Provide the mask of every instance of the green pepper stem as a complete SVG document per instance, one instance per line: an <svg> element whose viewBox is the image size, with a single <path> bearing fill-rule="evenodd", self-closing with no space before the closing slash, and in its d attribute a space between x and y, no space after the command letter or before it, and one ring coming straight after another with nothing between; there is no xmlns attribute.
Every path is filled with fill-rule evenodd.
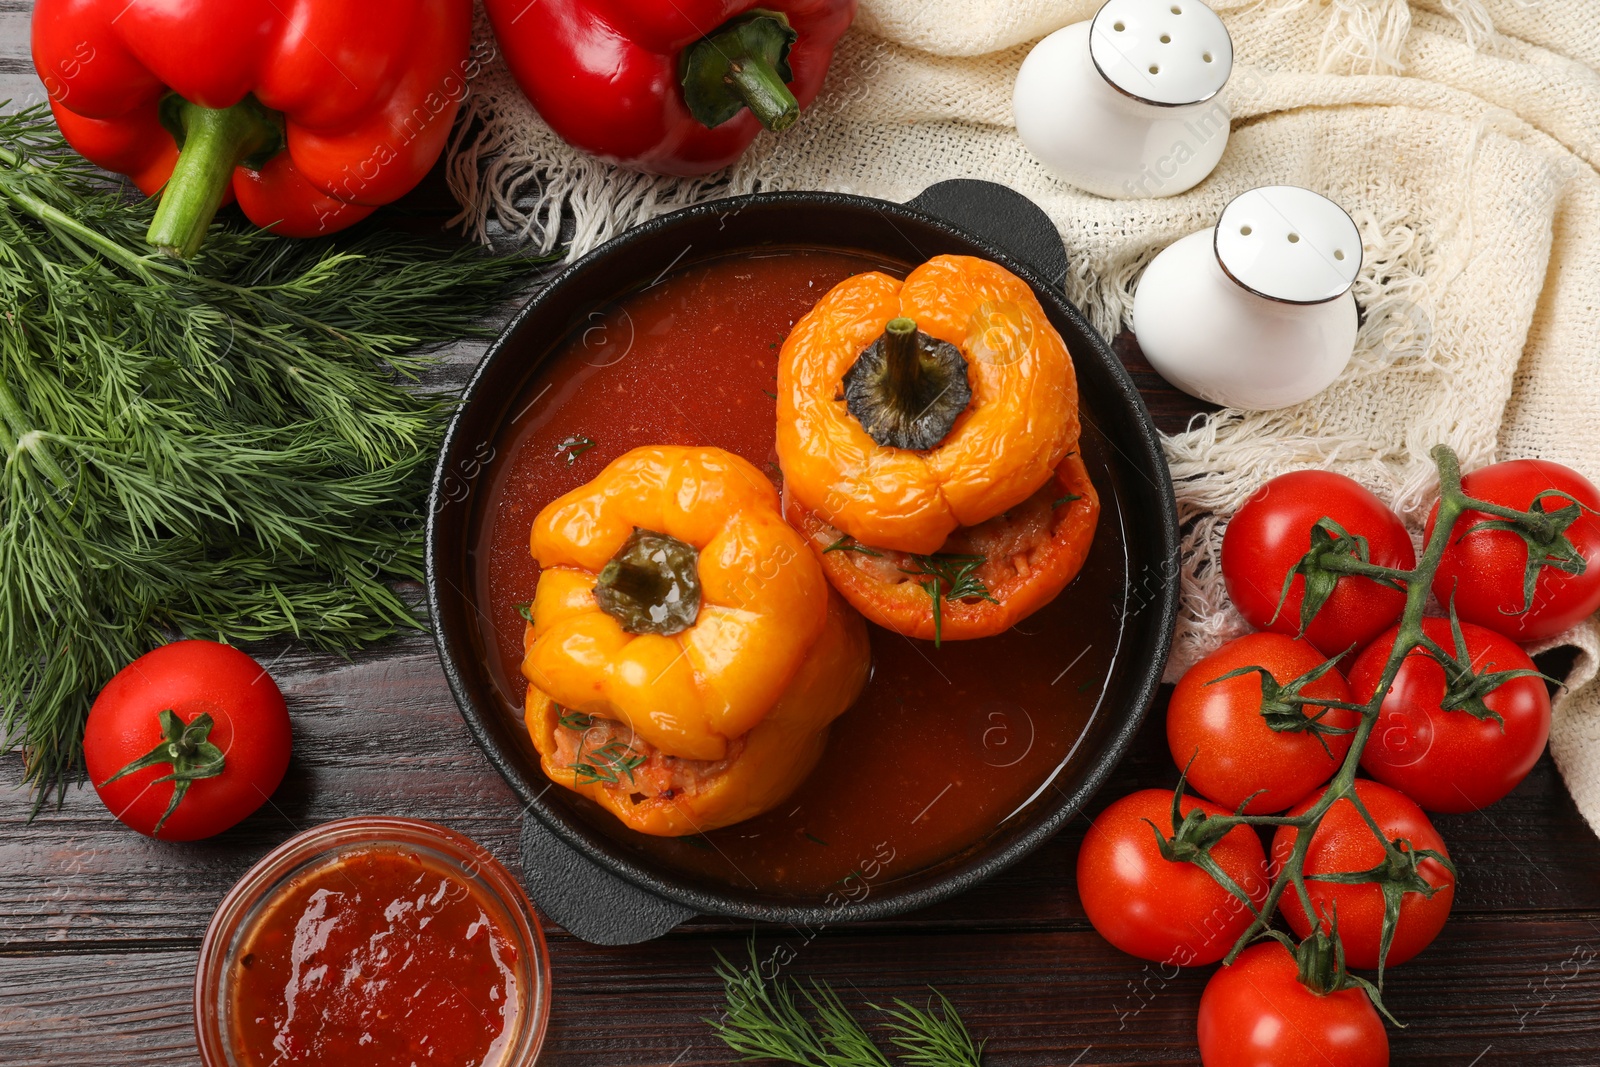
<svg viewBox="0 0 1600 1067"><path fill-rule="evenodd" d="M694 626L701 606L697 548L683 541L651 530L637 529L598 574L594 594L601 611L614 618L626 633L671 636Z"/></svg>
<svg viewBox="0 0 1600 1067"><path fill-rule="evenodd" d="M764 128L776 132L786 129L795 122L799 114L798 102L774 67L759 56L750 55L730 63L727 79Z"/></svg>
<svg viewBox="0 0 1600 1067"><path fill-rule="evenodd" d="M883 350L887 373L887 384L890 397L905 404L913 396L921 376L921 362L918 351L916 322L908 317L898 317L887 322L883 339Z"/></svg>
<svg viewBox="0 0 1600 1067"><path fill-rule="evenodd" d="M660 601L669 592L669 582L657 569L614 560L607 564L600 574L600 581L615 593L640 603L652 603Z"/></svg>
<svg viewBox="0 0 1600 1067"><path fill-rule="evenodd" d="M184 134L178 161L166 185L146 239L167 255L189 259L199 250L211 222L225 197L235 169L245 160L271 146L279 134L262 108L249 99L226 109L210 109L184 100L177 112Z"/></svg>
<svg viewBox="0 0 1600 1067"><path fill-rule="evenodd" d="M786 58L798 35L781 13L758 9L728 21L685 50L680 59L680 82L685 106L696 121L708 128L715 128L748 108L765 128L778 132L792 125L799 115L799 104L785 82L793 75Z"/></svg>

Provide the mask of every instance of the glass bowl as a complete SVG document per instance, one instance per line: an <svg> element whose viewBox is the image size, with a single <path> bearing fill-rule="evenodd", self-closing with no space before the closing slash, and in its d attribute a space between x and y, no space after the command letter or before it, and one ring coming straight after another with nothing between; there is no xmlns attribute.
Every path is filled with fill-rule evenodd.
<svg viewBox="0 0 1600 1067"><path fill-rule="evenodd" d="M388 817L358 817L333 821L295 835L251 868L222 900L207 931L200 951L194 995L195 1025L200 1056L206 1067L252 1067L267 1060L243 1053L232 1016L235 990L231 977L240 970L240 953L252 942L258 926L299 882L358 852L390 848L417 858L427 867L462 884L492 916L494 923L518 952L514 966L517 1008L505 1030L500 1053L482 1067L530 1067L535 1064L545 1036L550 1004L549 956L537 915L520 885L488 851L468 838L449 829L423 821Z"/></svg>

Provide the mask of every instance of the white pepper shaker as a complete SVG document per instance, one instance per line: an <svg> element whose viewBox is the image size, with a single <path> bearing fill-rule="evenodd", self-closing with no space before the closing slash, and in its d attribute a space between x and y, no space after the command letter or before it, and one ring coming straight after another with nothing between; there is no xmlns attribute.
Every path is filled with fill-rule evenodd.
<svg viewBox="0 0 1600 1067"><path fill-rule="evenodd" d="M1015 83L1013 103L1017 131L1031 152L1061 179L1096 195L1120 199L1173 196L1195 186L1212 172L1223 153L1230 131L1230 110L1220 94L1232 70L1234 48L1222 20L1200 0L1108 0L1091 21L1070 25L1047 36L1026 57Z"/></svg>
<svg viewBox="0 0 1600 1067"><path fill-rule="evenodd" d="M1338 204L1312 191L1292 186L1271 186L1248 191L1227 204L1216 227L1184 237L1161 252L1146 269L1137 287L1133 312L1134 331L1148 361L1167 381L1187 393L1221 405L1252 410L1272 410L1309 400L1333 382L1351 360L1358 327L1358 311L1351 287L1362 266L1362 245L1356 224Z"/></svg>

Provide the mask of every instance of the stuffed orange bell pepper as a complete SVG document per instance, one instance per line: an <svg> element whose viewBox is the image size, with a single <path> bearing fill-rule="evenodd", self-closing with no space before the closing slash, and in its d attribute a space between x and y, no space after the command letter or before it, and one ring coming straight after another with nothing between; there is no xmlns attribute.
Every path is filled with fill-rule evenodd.
<svg viewBox="0 0 1600 1067"><path fill-rule="evenodd" d="M936 641L978 638L1000 633L1052 601L1081 570L1091 546L1099 512L1098 498L1080 456L1074 453L1063 460L1046 485L1008 512L971 527L958 527L936 554L916 555L861 544L791 498L788 513L819 554L828 578L837 590L870 621L906 636Z"/></svg>
<svg viewBox="0 0 1600 1067"><path fill-rule="evenodd" d="M866 679L869 657L864 625L831 591L814 555L780 513L777 493L764 475L745 460L716 448L638 448L610 464L596 479L548 505L534 522L530 548L542 568L525 633L528 726L548 777L601 803L632 828L657 835L692 834L749 818L781 801L813 768L825 744L828 725L854 701Z"/></svg>
<svg viewBox="0 0 1600 1067"><path fill-rule="evenodd" d="M916 267L903 282L877 271L848 278L828 293L792 330L780 354L777 445L792 517L816 547L836 588L870 620L914 637L977 638L998 632L1048 602L1076 575L1088 553L1099 505L1076 447L1079 431L1076 382L1071 356L1028 285L995 262L944 254Z"/></svg>

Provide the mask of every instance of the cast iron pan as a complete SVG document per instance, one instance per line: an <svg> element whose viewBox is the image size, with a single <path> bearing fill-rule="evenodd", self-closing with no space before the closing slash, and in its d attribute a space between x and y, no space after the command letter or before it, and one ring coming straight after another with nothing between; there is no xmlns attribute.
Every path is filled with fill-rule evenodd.
<svg viewBox="0 0 1600 1067"><path fill-rule="evenodd" d="M1154 426L1130 378L1107 344L1060 294L1068 260L1056 229L1039 207L1008 188L983 181L957 180L932 186L908 204L823 192L759 194L707 203L652 220L602 246L565 270L524 307L485 355L446 434L432 488L426 546L429 604L444 672L472 734L524 804L522 866L528 891L546 914L570 932L597 944L626 944L649 940L697 914L732 915L758 921L813 924L880 918L927 906L966 890L1022 858L1065 825L1103 783L1132 740L1155 694L1167 655L1177 608L1178 521L1170 479ZM1098 711L1065 769L1040 796L981 843L930 868L887 882L859 902L833 904L713 887L641 860L575 815L567 791L550 787L534 759L519 715L512 715L491 680L476 635L469 556L484 442L494 442L511 408L542 360L584 322L588 312L688 261L764 245L834 247L916 264L940 253L977 255L999 262L1029 282L1074 355L1085 424L1102 436L1119 486L1119 514L1108 508L1101 522L1123 522L1128 580L1122 605L1113 605L1122 651Z"/></svg>

